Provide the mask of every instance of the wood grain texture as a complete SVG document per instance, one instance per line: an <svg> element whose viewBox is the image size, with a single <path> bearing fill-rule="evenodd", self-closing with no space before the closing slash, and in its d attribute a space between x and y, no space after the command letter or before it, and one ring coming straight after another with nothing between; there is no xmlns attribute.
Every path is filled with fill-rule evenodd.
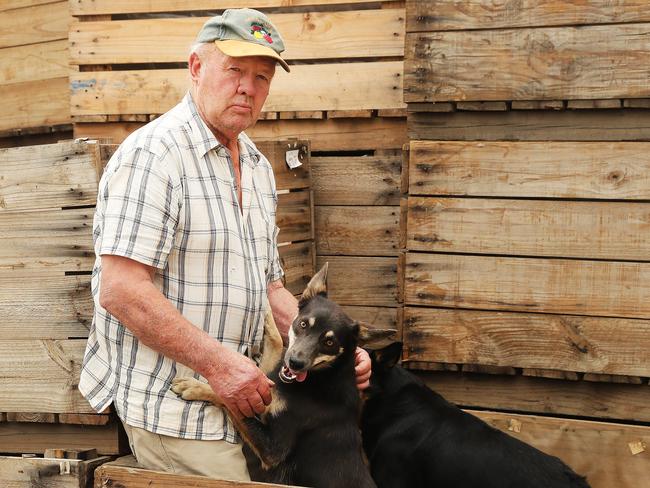
<svg viewBox="0 0 650 488"><path fill-rule="evenodd" d="M69 14L67 0L58 2L39 5L26 6L22 8L14 8L3 11L0 17L0 48L40 43L56 40L67 39L69 26L71 18Z"/></svg>
<svg viewBox="0 0 650 488"><path fill-rule="evenodd" d="M407 246L408 250L530 256L539 256L642 261L647 260L650 253L650 206L646 203L486 199L471 198L408 197L408 217Z"/></svg>
<svg viewBox="0 0 650 488"><path fill-rule="evenodd" d="M278 195L278 202L276 220L276 224L279 228L278 242L290 242L308 240L312 238L312 226L310 196L310 190L303 190Z"/></svg>
<svg viewBox="0 0 650 488"><path fill-rule="evenodd" d="M69 73L68 62L68 45L67 40L55 40L57 41L46 42L30 45L6 48L2 49L0 59L0 85L18 83L67 77Z"/></svg>
<svg viewBox="0 0 650 488"><path fill-rule="evenodd" d="M290 74L281 70L277 71L268 97L264 106L264 111L333 110L400 108L404 106L402 99L403 61L381 61L377 62L294 66ZM162 70L84 72L76 73L70 79L72 115L117 114L141 114L164 113L179 102L189 87L189 77L186 69L160 69Z"/></svg>
<svg viewBox="0 0 650 488"><path fill-rule="evenodd" d="M538 27L545 26L601 24L650 21L650 14L645 0L624 0L620 2L612 2L608 0L524 0L517 2L498 2L483 0L472 0L461 2L454 0L406 0L407 15L407 32L503 28L512 27Z"/></svg>
<svg viewBox="0 0 650 488"><path fill-rule="evenodd" d="M407 304L492 310L502 310L634 318L650 318L650 290L647 284L650 280L650 264L643 263L524 258L406 253L405 300Z"/></svg>
<svg viewBox="0 0 650 488"><path fill-rule="evenodd" d="M503 197L594 199L650 199L650 143L644 142L505 142L413 141L410 145L409 178L409 194L414 195L457 195Z"/></svg>
<svg viewBox="0 0 650 488"><path fill-rule="evenodd" d="M69 459L63 460L36 458L28 458L0 456L0 484L5 488L30 488L36 486L40 488L91 488L94 469L101 464L109 461L110 457L103 457L91 460L81 460Z"/></svg>
<svg viewBox="0 0 650 488"><path fill-rule="evenodd" d="M404 55L404 9L376 9L374 10L269 14L270 19L282 35L286 48L282 55L285 60L391 57L400 57ZM209 17L177 17L173 18L80 22L73 25L70 31L70 60L72 64L118 64L141 63L187 62L189 47L193 44L197 33Z"/></svg>
<svg viewBox="0 0 650 488"><path fill-rule="evenodd" d="M303 242L294 244L280 246L278 250L280 255L281 263L283 269L285 273L284 279L286 288L294 295L301 294L312 276L315 272L314 267L315 252L313 242Z"/></svg>
<svg viewBox="0 0 650 488"><path fill-rule="evenodd" d="M404 101L408 102L461 101L550 100L567 100L621 98L642 98L650 96L650 63L644 53L650 38L646 24L616 24L618 25L574 27L424 33L408 34L406 48Z"/></svg>
<svg viewBox="0 0 650 488"><path fill-rule="evenodd" d="M492 366L506 366L522 368L545 368L553 370L629 375L650 376L650 322L646 320L621 319L543 314L533 314L404 307L404 339L406 360L452 363L465 363Z"/></svg>

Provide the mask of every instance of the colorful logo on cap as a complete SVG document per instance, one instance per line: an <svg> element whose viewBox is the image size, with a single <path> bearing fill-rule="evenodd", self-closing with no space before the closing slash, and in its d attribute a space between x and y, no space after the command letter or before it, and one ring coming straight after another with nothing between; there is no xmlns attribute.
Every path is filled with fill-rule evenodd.
<svg viewBox="0 0 650 488"><path fill-rule="evenodd" d="M271 35L264 25L256 22L251 23L251 34L257 39L262 39L266 40L270 44L274 43Z"/></svg>

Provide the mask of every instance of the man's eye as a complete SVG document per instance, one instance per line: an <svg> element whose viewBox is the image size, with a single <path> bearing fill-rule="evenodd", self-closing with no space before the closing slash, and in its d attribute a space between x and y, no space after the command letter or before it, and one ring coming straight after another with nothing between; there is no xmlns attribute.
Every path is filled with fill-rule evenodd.
<svg viewBox="0 0 650 488"><path fill-rule="evenodd" d="M267 77L263 75L257 75L257 78L265 82L268 82L269 81Z"/></svg>
<svg viewBox="0 0 650 488"><path fill-rule="evenodd" d="M232 71L236 72L240 72L240 68L239 67L231 66L233 67L228 68Z"/></svg>

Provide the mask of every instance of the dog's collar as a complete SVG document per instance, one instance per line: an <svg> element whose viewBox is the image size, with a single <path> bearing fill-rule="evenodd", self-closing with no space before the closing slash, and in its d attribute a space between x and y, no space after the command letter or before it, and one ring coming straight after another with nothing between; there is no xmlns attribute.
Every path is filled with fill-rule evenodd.
<svg viewBox="0 0 650 488"><path fill-rule="evenodd" d="M291 372L290 369L283 365L280 369L279 373L279 377L282 382L287 383L291 383L295 381L296 377L296 375Z"/></svg>

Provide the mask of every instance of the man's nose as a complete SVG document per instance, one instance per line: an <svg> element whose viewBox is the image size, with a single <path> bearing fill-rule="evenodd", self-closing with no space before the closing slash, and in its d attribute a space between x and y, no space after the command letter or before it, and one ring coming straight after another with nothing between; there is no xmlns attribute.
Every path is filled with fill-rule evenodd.
<svg viewBox="0 0 650 488"><path fill-rule="evenodd" d="M249 75L241 75L238 90L238 94L245 94L251 97L255 95L255 90L254 77Z"/></svg>

